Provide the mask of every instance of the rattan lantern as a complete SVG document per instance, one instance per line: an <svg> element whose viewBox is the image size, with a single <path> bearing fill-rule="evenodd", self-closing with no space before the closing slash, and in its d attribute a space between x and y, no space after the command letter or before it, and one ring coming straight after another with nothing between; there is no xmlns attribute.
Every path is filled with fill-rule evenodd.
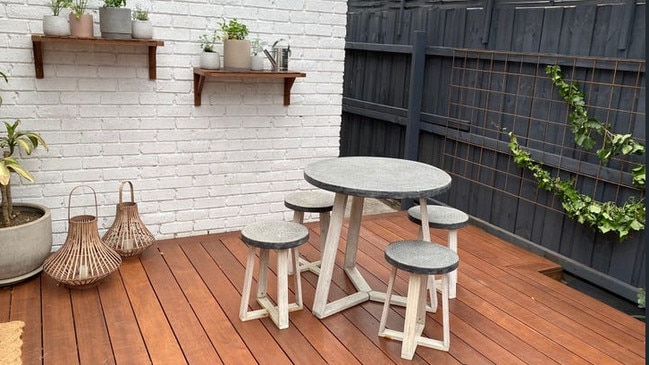
<svg viewBox="0 0 649 365"><path fill-rule="evenodd" d="M149 247L155 242L155 238L152 233L148 230L140 218L137 205L134 201L134 195L133 184L129 181L125 181L120 184L119 191L119 202L116 207L116 216L113 223L102 239L106 244L112 248L123 257L130 257L137 256ZM131 198L131 202L122 202L123 188L125 184L129 184L130 188Z"/></svg>
<svg viewBox="0 0 649 365"><path fill-rule="evenodd" d="M90 186L84 186L91 189L94 195L96 216L84 215L70 217L70 208L72 195L76 189L85 185L74 187L70 193L68 211L68 235L64 244L59 250L47 258L43 265L43 271L54 279L70 288L85 288L94 286L101 280L119 268L122 260L120 256L112 249L103 243L99 236L97 222L97 200L95 192Z"/></svg>

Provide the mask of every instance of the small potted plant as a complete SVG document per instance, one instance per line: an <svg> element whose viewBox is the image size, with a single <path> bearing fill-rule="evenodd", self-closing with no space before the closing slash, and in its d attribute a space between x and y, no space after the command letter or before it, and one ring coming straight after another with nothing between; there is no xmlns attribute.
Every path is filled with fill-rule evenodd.
<svg viewBox="0 0 649 365"><path fill-rule="evenodd" d="M131 8L125 8L126 4L126 0L104 0L104 6L99 8L100 30L102 38L119 39L130 39L132 31L131 16Z"/></svg>
<svg viewBox="0 0 649 365"><path fill-rule="evenodd" d="M44 15L43 20L43 34L51 36L66 36L70 35L70 28L68 22L66 18L60 15L61 10L69 7L72 0L50 0L49 6L52 11L52 15Z"/></svg>
<svg viewBox="0 0 649 365"><path fill-rule="evenodd" d="M220 69L220 57L219 53L215 50L216 43L220 40L220 36L218 35L217 31L213 31L213 32L201 35L199 38L201 48L203 52L201 53L199 61L199 67L205 69Z"/></svg>
<svg viewBox="0 0 649 365"><path fill-rule="evenodd" d="M239 22L235 17L228 22L224 18L220 24L224 39L224 68L237 71L243 71L250 70L251 62L251 46L250 41L246 39L249 33L246 25Z"/></svg>
<svg viewBox="0 0 649 365"><path fill-rule="evenodd" d="M251 70L255 71L259 71L263 70L264 66L264 62L265 56L261 53L263 53L263 48L266 43L261 41L259 38L254 38L251 43Z"/></svg>
<svg viewBox="0 0 649 365"><path fill-rule="evenodd" d="M149 20L149 13L148 9L141 8L138 4L132 15L133 19L132 24L132 38L137 39L151 39L153 36L153 30L151 22Z"/></svg>
<svg viewBox="0 0 649 365"><path fill-rule="evenodd" d="M93 15L86 12L88 0L74 0L70 7L71 11L69 15L70 33L73 36L83 38L91 38L94 36L93 21Z"/></svg>
<svg viewBox="0 0 649 365"><path fill-rule="evenodd" d="M21 164L17 156L21 153L30 155L39 145L47 149L47 145L40 135L34 132L19 131L20 120L15 120L12 124L4 122L5 133L0 133L0 253L0 287L24 280L40 272L44 261L51 251L52 245L52 234L51 211L46 207L41 205L28 203L14 204L12 198L10 182L13 173L33 183L34 178L27 168ZM0 78L7 80L6 76L0 71Z"/></svg>

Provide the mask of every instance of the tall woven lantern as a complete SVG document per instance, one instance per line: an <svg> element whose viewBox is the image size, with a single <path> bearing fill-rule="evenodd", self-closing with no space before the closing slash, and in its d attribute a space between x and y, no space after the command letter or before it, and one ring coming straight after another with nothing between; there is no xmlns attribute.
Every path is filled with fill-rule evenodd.
<svg viewBox="0 0 649 365"><path fill-rule="evenodd" d="M72 195L76 189L85 185L80 185L71 190L69 198L68 215L69 226L66 241L60 249L46 259L43 265L43 271L54 279L70 288L85 288L94 286L102 279L118 269L122 261L120 256L112 249L103 243L99 236L97 222L97 200L95 191L90 186L85 186L91 189L94 195L96 216L84 215L70 217L70 208Z"/></svg>
<svg viewBox="0 0 649 365"><path fill-rule="evenodd" d="M140 254L155 242L155 238L152 233L148 230L140 218L137 205L134 201L134 195L133 184L129 181L125 181L120 184L119 191L119 202L116 207L116 216L113 223L102 239L105 243L116 251L123 257L132 257ZM130 188L131 202L122 202L123 188L125 184L129 184Z"/></svg>

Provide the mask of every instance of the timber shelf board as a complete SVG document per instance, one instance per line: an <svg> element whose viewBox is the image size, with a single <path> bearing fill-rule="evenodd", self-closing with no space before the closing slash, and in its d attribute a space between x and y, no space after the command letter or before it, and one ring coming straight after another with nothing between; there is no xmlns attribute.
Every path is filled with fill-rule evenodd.
<svg viewBox="0 0 649 365"><path fill-rule="evenodd" d="M286 106L290 105L290 95L291 89L296 78L301 77L306 77L306 74L302 72L290 71L271 71L267 70L261 71L235 71L219 69L218 70L204 69L196 67L194 70L194 106L201 106L201 99L204 83L207 78L243 78L248 79L253 78L257 79L280 78L284 78L284 105Z"/></svg>
<svg viewBox="0 0 649 365"><path fill-rule="evenodd" d="M157 66L156 53L158 46L164 46L164 41L155 39L118 39L96 38L83 38L68 36L48 36L40 34L32 34L31 38L33 45L34 61L36 78L40 79L44 78L42 47L42 43L57 43L80 44L110 45L121 46L144 46L148 47L149 79L153 80L157 78L156 70Z"/></svg>

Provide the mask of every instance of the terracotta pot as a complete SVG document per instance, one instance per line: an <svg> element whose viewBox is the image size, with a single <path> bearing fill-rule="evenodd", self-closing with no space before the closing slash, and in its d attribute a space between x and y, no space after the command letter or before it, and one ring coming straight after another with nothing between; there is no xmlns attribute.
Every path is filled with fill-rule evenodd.
<svg viewBox="0 0 649 365"><path fill-rule="evenodd" d="M62 16L46 15L43 18L43 34L51 36L66 36L70 35L70 27L68 23L68 19Z"/></svg>
<svg viewBox="0 0 649 365"><path fill-rule="evenodd" d="M94 37L93 18L92 14L83 14L78 19L72 12L69 16L70 31L70 35L75 37L84 38L90 38Z"/></svg>
<svg viewBox="0 0 649 365"><path fill-rule="evenodd" d="M250 70L251 65L250 48L250 40L233 40L229 39L224 41L224 68L228 70L243 71Z"/></svg>

